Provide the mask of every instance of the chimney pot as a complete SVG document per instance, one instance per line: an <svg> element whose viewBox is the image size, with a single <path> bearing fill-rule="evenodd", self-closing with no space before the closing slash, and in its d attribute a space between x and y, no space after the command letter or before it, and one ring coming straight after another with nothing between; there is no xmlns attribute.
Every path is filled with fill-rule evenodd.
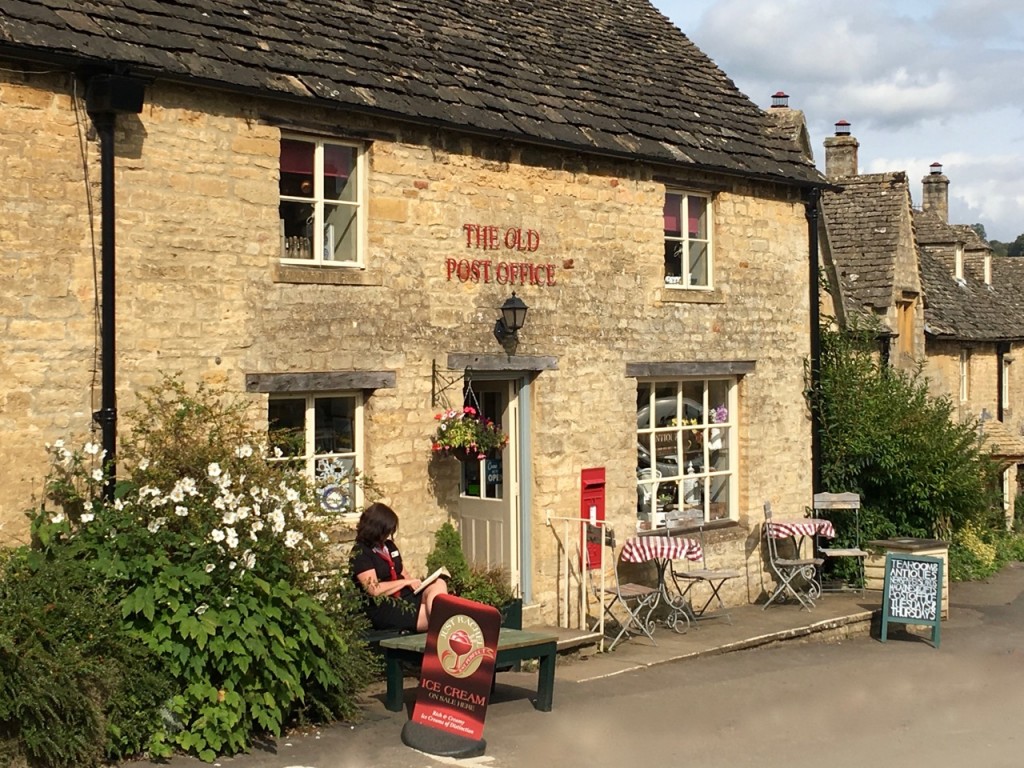
<svg viewBox="0 0 1024 768"><path fill-rule="evenodd" d="M944 222L948 224L948 193L949 181L943 173L942 164L938 162L931 164L929 174L922 179L922 210L932 212Z"/></svg>
<svg viewBox="0 0 1024 768"><path fill-rule="evenodd" d="M788 102L789 96L781 90L772 95L772 108L788 108Z"/></svg>
<svg viewBox="0 0 1024 768"><path fill-rule="evenodd" d="M859 143L856 138L850 135L850 123L845 120L840 120L835 125L835 136L825 138L825 175L830 178L853 177L858 176L858 151Z"/></svg>

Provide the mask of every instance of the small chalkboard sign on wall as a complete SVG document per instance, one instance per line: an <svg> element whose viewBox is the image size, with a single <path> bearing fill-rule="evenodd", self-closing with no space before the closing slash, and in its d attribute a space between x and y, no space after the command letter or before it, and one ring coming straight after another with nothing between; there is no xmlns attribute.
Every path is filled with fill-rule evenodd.
<svg viewBox="0 0 1024 768"><path fill-rule="evenodd" d="M880 640L885 643L887 636L888 624L892 622L917 625L932 626L932 645L938 649L940 641L943 565L942 558L907 554L889 553L886 558Z"/></svg>

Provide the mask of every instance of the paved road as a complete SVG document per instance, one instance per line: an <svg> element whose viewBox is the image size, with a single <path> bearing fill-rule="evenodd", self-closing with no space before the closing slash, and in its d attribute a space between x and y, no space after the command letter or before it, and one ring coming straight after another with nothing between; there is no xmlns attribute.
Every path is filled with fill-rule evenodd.
<svg viewBox="0 0 1024 768"><path fill-rule="evenodd" d="M774 647L670 664L599 680L556 687L554 712L536 712L526 698L533 690L534 677L523 677L522 688L500 685L487 715L485 756L459 761L422 754L401 745L400 732L406 715L392 715L373 702L368 720L357 727L338 726L284 741L276 750L219 761L225 768L340 768L374 766L421 768L448 765L518 768L553 765L607 767L682 765L731 768L863 768L875 763L947 767L1018 768L1024 764L1024 738L1020 726L1024 706L1024 565L1014 564L986 584L955 585L950 620L942 625L940 649L931 648L925 628L907 633L901 625L891 625L888 643L865 637L833 643L793 641ZM201 763L176 758L170 768L193 768Z"/></svg>

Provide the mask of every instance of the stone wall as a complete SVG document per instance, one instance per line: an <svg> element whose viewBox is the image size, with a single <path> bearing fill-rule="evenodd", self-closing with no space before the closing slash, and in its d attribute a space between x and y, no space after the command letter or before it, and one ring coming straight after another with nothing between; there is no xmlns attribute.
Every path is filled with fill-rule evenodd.
<svg viewBox="0 0 1024 768"><path fill-rule="evenodd" d="M739 527L722 537L719 566L742 568L749 578L729 589L731 601L756 598L764 578L757 541L763 499L770 498L779 514L801 515L811 496L809 424L803 397L803 361L808 353L807 239L803 204L791 189L673 171L672 184L715 190L715 292L698 300L667 294L662 285L664 169L440 134L432 131L156 84L148 87L142 115L119 118L117 132L117 377L122 430L135 393L169 373L243 392L245 373L393 369L397 386L373 391L366 400L366 469L402 517L402 550L412 569L421 568L436 529L457 503L456 468L430 459L432 363L452 353L499 353L492 326L510 287L448 280L445 259L476 258L463 229L465 223L534 229L542 239L527 261L554 265L555 286L519 288L531 311L516 354L557 357L557 369L537 374L531 392L533 600L552 612L558 588L557 546L544 515L577 515L582 467L606 466L609 521L623 532L635 527L636 381L624 375L628 362L753 360L757 368L739 382ZM20 512L45 471L42 443L88 430L99 392L94 269L98 269L98 151L91 135L83 158L78 134L90 130L87 117L77 126L69 81L51 75L26 78L0 72L0 145L7 184L1 198L0 257L6 280L0 416L7 438L0 481L7 490L0 511L8 537L20 528ZM277 199L279 123L333 127L339 137L369 136L369 238L365 269L353 275L280 268ZM94 247L87 204L91 196L97 233Z"/></svg>

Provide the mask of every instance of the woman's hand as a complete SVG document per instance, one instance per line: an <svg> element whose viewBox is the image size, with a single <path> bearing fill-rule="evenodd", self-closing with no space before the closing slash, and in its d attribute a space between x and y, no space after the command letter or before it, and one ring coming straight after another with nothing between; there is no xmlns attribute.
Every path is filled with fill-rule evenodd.
<svg viewBox="0 0 1024 768"><path fill-rule="evenodd" d="M415 590L421 585L422 581L421 579L414 578L412 579L407 579L408 586Z"/></svg>

